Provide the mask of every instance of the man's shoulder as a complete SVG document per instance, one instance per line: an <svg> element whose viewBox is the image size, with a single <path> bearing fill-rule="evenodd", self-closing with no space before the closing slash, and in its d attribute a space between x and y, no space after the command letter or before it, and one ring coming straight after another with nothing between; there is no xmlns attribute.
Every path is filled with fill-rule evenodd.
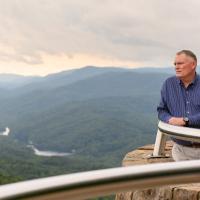
<svg viewBox="0 0 200 200"><path fill-rule="evenodd" d="M168 77L165 81L164 84L168 84L176 82L178 82L178 80L176 76L172 76Z"/></svg>

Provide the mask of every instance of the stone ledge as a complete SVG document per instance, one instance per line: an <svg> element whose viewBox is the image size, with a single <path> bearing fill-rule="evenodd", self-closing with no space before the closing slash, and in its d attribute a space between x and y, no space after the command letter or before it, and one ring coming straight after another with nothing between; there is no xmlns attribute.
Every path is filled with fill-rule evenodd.
<svg viewBox="0 0 200 200"><path fill-rule="evenodd" d="M116 195L116 200L200 200L200 183L196 184L177 185L169 186L165 186L157 188L152 188L141 190L137 190L124 193L120 193ZM170 157L166 158L148 158L148 155L152 154L154 146L155 145L147 145L139 148L133 151L128 153L123 160L122 164L123 166L127 166L145 164L154 163L169 162L173 162L171 155L172 143L173 142L167 142L166 146L165 151L166 154L170 155Z"/></svg>

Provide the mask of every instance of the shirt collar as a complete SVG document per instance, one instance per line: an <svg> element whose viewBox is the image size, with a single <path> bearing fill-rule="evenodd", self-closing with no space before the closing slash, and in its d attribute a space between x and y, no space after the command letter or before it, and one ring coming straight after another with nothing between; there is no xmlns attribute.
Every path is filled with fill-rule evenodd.
<svg viewBox="0 0 200 200"><path fill-rule="evenodd" d="M198 74L196 72L195 77L191 83L189 84L192 85L196 84L199 79L200 78ZM178 83L182 85L183 85L183 83L178 77L177 79Z"/></svg>

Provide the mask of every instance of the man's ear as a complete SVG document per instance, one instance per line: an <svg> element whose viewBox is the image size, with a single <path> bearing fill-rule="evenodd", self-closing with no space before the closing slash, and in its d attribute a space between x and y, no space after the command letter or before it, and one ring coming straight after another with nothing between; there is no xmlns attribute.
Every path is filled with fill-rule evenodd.
<svg viewBox="0 0 200 200"><path fill-rule="evenodd" d="M197 64L194 60L192 64L192 69L195 69L197 65Z"/></svg>

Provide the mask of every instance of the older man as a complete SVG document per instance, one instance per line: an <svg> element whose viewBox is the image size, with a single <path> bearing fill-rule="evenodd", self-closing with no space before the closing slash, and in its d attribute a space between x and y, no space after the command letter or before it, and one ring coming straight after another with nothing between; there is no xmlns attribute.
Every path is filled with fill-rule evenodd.
<svg viewBox="0 0 200 200"><path fill-rule="evenodd" d="M159 105L157 108L158 114L158 118L163 121L172 125L192 127L196 128L200 128L200 76L196 73L197 61L196 55L192 51L188 50L182 50L176 54L174 63L175 67L176 75L167 79L164 83L161 92L161 100ZM182 140L173 138L172 139L174 142L172 153L173 158L175 161L186 160L200 159L200 143L196 143Z"/></svg>

